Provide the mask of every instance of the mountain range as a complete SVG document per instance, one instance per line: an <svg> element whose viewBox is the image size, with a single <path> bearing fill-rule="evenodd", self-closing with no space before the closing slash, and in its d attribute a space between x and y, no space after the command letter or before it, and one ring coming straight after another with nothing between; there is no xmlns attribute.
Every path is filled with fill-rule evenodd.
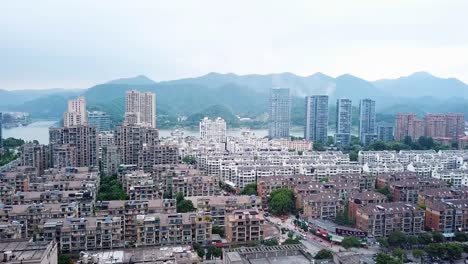
<svg viewBox="0 0 468 264"><path fill-rule="evenodd" d="M353 105L357 106L360 99L369 98L376 100L379 121L393 122L393 115L397 112L414 112L420 115L429 112L464 112L468 117L468 85L455 78L440 78L425 72L419 72L395 79L386 79L370 81L348 74L341 75L335 78L319 72L309 76L299 76L291 73L238 75L232 73L224 74L214 72L198 77L167 81L156 82L143 75L130 78L123 78L96 85L87 89L12 90L0 90L0 110L30 112L33 118L59 119L66 109L67 99L81 95L86 97L90 109L107 111L115 122L119 122L123 119L125 91L133 89L156 92L157 96L157 104L158 126L162 128L187 125L191 126L202 115L214 116L219 111L220 115L228 120L228 124L235 126L244 125L232 116L251 118L250 126L263 126L267 119L269 89L273 87L290 87L292 96L292 125L302 125L304 112L303 97L307 95L326 94L330 96L330 121L334 121L333 114L335 110L334 103L337 98L348 98L353 100Z"/></svg>

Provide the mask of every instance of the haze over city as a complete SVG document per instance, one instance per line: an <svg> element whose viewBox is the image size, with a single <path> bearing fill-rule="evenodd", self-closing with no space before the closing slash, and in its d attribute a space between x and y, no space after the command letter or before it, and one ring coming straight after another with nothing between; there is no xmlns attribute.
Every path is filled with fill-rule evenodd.
<svg viewBox="0 0 468 264"><path fill-rule="evenodd" d="M305 1L211 1L47 0L2 3L0 12L0 264L292 264L332 264L468 263L468 33L468 1L405 0Z"/></svg>
<svg viewBox="0 0 468 264"><path fill-rule="evenodd" d="M463 31L468 22L466 1L417 1L247 1L137 1L48 1L5 1L0 11L0 32L3 40L0 44L0 89L86 88L113 79L143 74L157 81L194 77L211 72L246 74L259 74L291 72L304 76L319 72L334 76L349 73L368 80L405 76L418 71L427 71L437 76L454 77L468 83L468 34Z"/></svg>

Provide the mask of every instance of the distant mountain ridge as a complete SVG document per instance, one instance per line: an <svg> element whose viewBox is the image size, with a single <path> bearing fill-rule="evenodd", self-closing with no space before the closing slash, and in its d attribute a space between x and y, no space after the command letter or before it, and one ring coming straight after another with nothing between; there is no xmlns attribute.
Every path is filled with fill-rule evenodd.
<svg viewBox="0 0 468 264"><path fill-rule="evenodd" d="M156 82L143 75L134 77L117 79L79 91L48 90L42 94L35 90L25 97L25 91L8 91L0 90L0 110L21 111L29 112L36 118L60 118L66 107L66 100L72 96L83 95L87 98L89 108L107 111L117 123L123 118L125 91L135 89L155 92L157 96L158 123L170 127L185 124L177 121L177 117L190 117L191 123L200 114L211 113L218 108L231 121L233 115L255 119L261 117L264 123L264 116L268 111L268 99L269 89L273 87L287 87L291 89L292 99L292 125L301 125L303 120L303 97L308 95L325 94L330 96L330 105L334 106L336 98L350 98L354 106L358 105L360 99L369 98L376 100L377 111L383 116L391 117L394 113L402 111L422 114L426 112L464 112L468 117L468 85L454 78L439 78L425 72L420 72L395 79L384 79L371 82L349 74L345 74L335 78L319 72L308 76L300 76L290 73L236 75L232 73L223 74L214 72L198 77Z"/></svg>

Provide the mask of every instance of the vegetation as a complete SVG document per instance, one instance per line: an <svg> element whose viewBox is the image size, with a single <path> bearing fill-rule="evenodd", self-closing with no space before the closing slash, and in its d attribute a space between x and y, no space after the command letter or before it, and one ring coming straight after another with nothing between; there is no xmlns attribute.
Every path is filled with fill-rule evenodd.
<svg viewBox="0 0 468 264"><path fill-rule="evenodd" d="M99 190L97 196L97 200L103 201L114 200L128 200L128 196L123 189L123 188L116 175L112 175L114 176L107 176L101 177L101 180Z"/></svg>
<svg viewBox="0 0 468 264"><path fill-rule="evenodd" d="M355 237L350 236L346 237L342 240L341 245L346 249L353 248L357 248L361 246L361 242Z"/></svg>
<svg viewBox="0 0 468 264"><path fill-rule="evenodd" d="M353 226L355 223L355 221L354 221L349 218L348 211L349 211L348 204L345 204L343 212L338 212L336 215L335 222L340 225Z"/></svg>
<svg viewBox="0 0 468 264"><path fill-rule="evenodd" d="M401 263L401 259L396 258L393 256L387 254L381 253L377 254L377 255L375 263L378 264L399 264Z"/></svg>
<svg viewBox="0 0 468 264"><path fill-rule="evenodd" d="M413 257L417 259L420 259L421 262L423 256L424 256L425 253L424 250L418 249L414 249L412 252Z"/></svg>
<svg viewBox="0 0 468 264"><path fill-rule="evenodd" d="M294 193L290 190L285 188L282 188L271 192L270 196L269 203L270 212L274 215L282 215L290 213L293 213L295 209L294 197Z"/></svg>
<svg viewBox="0 0 468 264"><path fill-rule="evenodd" d="M195 157L191 155L186 155L188 156L183 157L182 161L183 163L192 165L196 164L196 159Z"/></svg>
<svg viewBox="0 0 468 264"><path fill-rule="evenodd" d="M277 239L268 239L270 240L265 240L263 244L266 246L276 246L280 244L278 242Z"/></svg>
<svg viewBox="0 0 468 264"><path fill-rule="evenodd" d="M222 237L226 236L225 235L224 229L218 225L213 225L212 228L212 234L217 234L221 236Z"/></svg>
<svg viewBox="0 0 468 264"><path fill-rule="evenodd" d="M257 183L250 183L249 185L248 183L240 193L242 195L257 195Z"/></svg>
<svg viewBox="0 0 468 264"><path fill-rule="evenodd" d="M388 186L386 186L380 189L376 189L376 192L378 192L385 195L390 202L391 200L392 202L393 198L391 194Z"/></svg>
<svg viewBox="0 0 468 264"><path fill-rule="evenodd" d="M462 253L464 252L464 248L462 244L454 242L450 243L433 243L426 246L425 251L431 258L438 258L452 261L453 260L461 258Z"/></svg>
<svg viewBox="0 0 468 264"><path fill-rule="evenodd" d="M333 257L333 255L331 251L326 249L321 249L323 250L318 251L314 257L314 259L332 259Z"/></svg>
<svg viewBox="0 0 468 264"><path fill-rule="evenodd" d="M212 257L219 258L222 254L222 249L216 246L209 246L206 253L206 259L210 260Z"/></svg>
<svg viewBox="0 0 468 264"><path fill-rule="evenodd" d="M69 257L71 256L65 255L59 255L58 258L58 264L73 264L73 262L71 258Z"/></svg>
<svg viewBox="0 0 468 264"><path fill-rule="evenodd" d="M198 243L194 243L192 246L192 248L196 251L198 256L203 260L203 259L205 255L205 251L203 247L199 244Z"/></svg>
<svg viewBox="0 0 468 264"><path fill-rule="evenodd" d="M180 193L180 192L176 194L176 199L177 205L176 207L177 213L184 213L191 212L195 210L194 206L191 200L186 200L184 197L183 193Z"/></svg>
<svg viewBox="0 0 468 264"><path fill-rule="evenodd" d="M3 147L8 149L15 148L22 146L24 143L25 145L25 141L21 139L18 139L10 137L3 140Z"/></svg>

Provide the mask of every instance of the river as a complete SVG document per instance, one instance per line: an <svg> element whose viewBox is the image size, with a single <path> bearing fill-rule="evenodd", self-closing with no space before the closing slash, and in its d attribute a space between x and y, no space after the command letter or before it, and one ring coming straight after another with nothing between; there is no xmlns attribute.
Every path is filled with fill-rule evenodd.
<svg viewBox="0 0 468 264"><path fill-rule="evenodd" d="M38 140L42 144L48 144L49 140L49 133L48 131L49 127L53 126L58 121L39 121L31 123L27 126L16 127L8 129L3 129L3 137L5 138L12 137L16 138L20 138L26 141ZM199 131L194 129L178 129L183 131L185 136L199 136ZM268 129L252 129L251 131L255 133L255 135L259 137L263 137L268 135ZM298 127L293 127L291 130L291 135L301 137L303 136L303 129ZM230 136L239 136L243 129L228 129L227 133L229 137ZM174 129L160 129L159 132L160 137L168 137L173 130Z"/></svg>

